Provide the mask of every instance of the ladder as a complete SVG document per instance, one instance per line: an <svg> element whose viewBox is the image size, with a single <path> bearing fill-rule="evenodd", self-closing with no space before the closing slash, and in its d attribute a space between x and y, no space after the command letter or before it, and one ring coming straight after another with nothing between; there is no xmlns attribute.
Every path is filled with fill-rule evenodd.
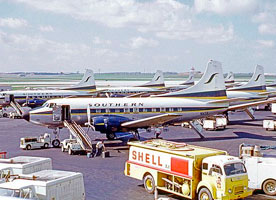
<svg viewBox="0 0 276 200"><path fill-rule="evenodd" d="M64 122L65 127L67 127L71 133L76 139L77 141L85 151L92 151L92 143L90 137L88 135L81 126L76 123L75 121L71 120L70 121L66 120Z"/></svg>
<svg viewBox="0 0 276 200"><path fill-rule="evenodd" d="M10 104L11 107L15 110L18 115L22 116L23 115L23 111L21 106L20 106L18 102L14 101L11 101Z"/></svg>

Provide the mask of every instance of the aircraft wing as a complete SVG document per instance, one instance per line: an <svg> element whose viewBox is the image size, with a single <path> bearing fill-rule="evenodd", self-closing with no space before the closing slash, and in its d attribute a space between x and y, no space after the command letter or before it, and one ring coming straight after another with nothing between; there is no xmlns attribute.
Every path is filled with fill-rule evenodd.
<svg viewBox="0 0 276 200"><path fill-rule="evenodd" d="M141 95L148 94L148 92L142 92L134 94L124 97L125 98L131 98L136 97L140 97Z"/></svg>
<svg viewBox="0 0 276 200"><path fill-rule="evenodd" d="M268 92L262 92L258 94L261 95L266 95L275 94L276 92L276 91L270 91L272 92L266 91Z"/></svg>
<svg viewBox="0 0 276 200"><path fill-rule="evenodd" d="M123 98L130 98L141 97L145 97L153 95L159 95L157 94L167 93L162 90L159 91L153 92L142 92L126 96ZM148 96L145 96L146 95Z"/></svg>
<svg viewBox="0 0 276 200"><path fill-rule="evenodd" d="M217 103L222 103L233 102L238 101L245 100L248 98L242 97L237 97L239 98L234 98L224 99L209 101L208 104Z"/></svg>
<svg viewBox="0 0 276 200"><path fill-rule="evenodd" d="M144 127L148 127L157 125L161 125L165 123L178 117L182 116L183 115L175 114L161 114L161 115L150 117L149 117L142 119L126 122L121 124L122 127L135 128Z"/></svg>
<svg viewBox="0 0 276 200"><path fill-rule="evenodd" d="M259 105L263 104L274 103L276 102L276 98L270 98L266 100L259 101L248 103L236 105L230 106L228 107L227 111L231 111L240 109L244 109L250 107Z"/></svg>

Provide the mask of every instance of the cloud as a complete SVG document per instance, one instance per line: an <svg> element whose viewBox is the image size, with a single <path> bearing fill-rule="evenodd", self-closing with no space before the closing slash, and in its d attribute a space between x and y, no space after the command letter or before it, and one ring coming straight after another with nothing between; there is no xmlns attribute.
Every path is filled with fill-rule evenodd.
<svg viewBox="0 0 276 200"><path fill-rule="evenodd" d="M185 4L175 0L154 0L150 1L120 0L83 0L79 1L71 0L14 0L16 1L46 12L50 12L67 15L79 20L83 20L95 22L111 28L122 28L126 27L135 29L140 32L145 33L149 32L155 35L154 36L168 39L181 40L191 39L200 41L203 35L205 41L212 42L226 42L232 39L233 27L225 27L221 24L217 25L206 25L196 19L194 9ZM247 3L238 3L239 6L246 7L249 0L243 0ZM233 7L234 3L229 4ZM205 34L207 30L208 34L206 36ZM216 34L218 30L220 34Z"/></svg>
<svg viewBox="0 0 276 200"><path fill-rule="evenodd" d="M43 32L53 32L54 30L52 26L48 25L46 26L39 26L39 30Z"/></svg>
<svg viewBox="0 0 276 200"><path fill-rule="evenodd" d="M55 53L62 54L70 56L71 55L76 54L76 53L75 49L79 49L81 51L89 51L89 46L84 45L80 44L81 45L76 45L68 43L62 43L51 40L46 39L40 36L30 36L22 34L9 34L4 32L0 32L0 42L1 44L18 51L31 52L42 52Z"/></svg>
<svg viewBox="0 0 276 200"><path fill-rule="evenodd" d="M27 21L23 19L13 18L0 18L0 26L5 27L13 28L17 28L24 27L28 25Z"/></svg>
<svg viewBox="0 0 276 200"><path fill-rule="evenodd" d="M232 25L231 25L227 28L226 28L222 25L218 25L220 26L208 27L198 27L191 29L191 28L186 31L182 31L168 32L159 32L156 34L160 37L170 39L175 39L182 40L193 39L199 42L200 43L217 43L226 42L234 39L234 29Z"/></svg>
<svg viewBox="0 0 276 200"><path fill-rule="evenodd" d="M273 40L257 40L257 43L263 47L271 48L274 47L275 44Z"/></svg>
<svg viewBox="0 0 276 200"><path fill-rule="evenodd" d="M209 12L221 15L241 14L247 13L248 12L253 11L258 7L257 0L195 0L194 3L195 10L198 12Z"/></svg>
<svg viewBox="0 0 276 200"><path fill-rule="evenodd" d="M4 66L6 70L16 70L24 68L24 71L32 70L33 71L68 71L85 69L89 66L109 67L110 65L115 66L121 66L121 64L125 62L134 63L134 56L129 52L127 53L114 51L108 48L94 47L81 43L58 42L53 40L47 39L42 36L34 36L22 34L10 34L0 30L0 49L2 57L0 60L0 66ZM129 65L126 65L125 71L127 70Z"/></svg>
<svg viewBox="0 0 276 200"><path fill-rule="evenodd" d="M96 45L102 45L100 44L106 45L110 45L111 43L111 41L109 40L105 40L100 38L100 37L97 36L93 38L92 43Z"/></svg>
<svg viewBox="0 0 276 200"><path fill-rule="evenodd" d="M130 46L131 48L136 49L141 48L146 46L147 47L154 47L158 45L160 43L157 41L152 39L148 39L140 37L135 37L137 38L132 38L131 41Z"/></svg>
<svg viewBox="0 0 276 200"><path fill-rule="evenodd" d="M275 35L276 33L276 25L274 24L262 24L258 26L258 29L259 33L264 34L268 34Z"/></svg>
<svg viewBox="0 0 276 200"><path fill-rule="evenodd" d="M270 2L265 2L262 9L261 9L262 11L253 16L252 19L253 22L259 24L258 27L258 32L261 34L266 35L264 34L272 35L276 35L276 3L273 1L268 1Z"/></svg>

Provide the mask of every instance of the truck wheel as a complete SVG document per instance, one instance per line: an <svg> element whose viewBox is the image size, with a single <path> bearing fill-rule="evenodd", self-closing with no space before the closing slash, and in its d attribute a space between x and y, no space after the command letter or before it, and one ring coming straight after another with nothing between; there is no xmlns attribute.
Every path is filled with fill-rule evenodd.
<svg viewBox="0 0 276 200"><path fill-rule="evenodd" d="M64 152L65 152L65 149L63 145L61 147L61 151Z"/></svg>
<svg viewBox="0 0 276 200"><path fill-rule="evenodd" d="M68 154L71 155L73 155L73 152L71 148L68 149Z"/></svg>
<svg viewBox="0 0 276 200"><path fill-rule="evenodd" d="M212 196L210 192L207 188L204 188L200 189L200 190L198 194L198 200L213 200Z"/></svg>
<svg viewBox="0 0 276 200"><path fill-rule="evenodd" d="M268 180L267 180L263 183L263 187L262 188L264 192L268 195L274 196L275 194L276 196L276 181L272 179Z"/></svg>
<svg viewBox="0 0 276 200"><path fill-rule="evenodd" d="M27 145L26 148L26 150L31 150L31 145Z"/></svg>
<svg viewBox="0 0 276 200"><path fill-rule="evenodd" d="M3 115L4 118L7 118L8 116L7 112L6 114L5 112Z"/></svg>
<svg viewBox="0 0 276 200"><path fill-rule="evenodd" d="M52 146L55 148L58 148L60 145L60 141L58 139L54 139L52 142Z"/></svg>
<svg viewBox="0 0 276 200"><path fill-rule="evenodd" d="M116 137L115 133L111 132L113 133L106 133L106 138L107 136L108 140L114 140Z"/></svg>
<svg viewBox="0 0 276 200"><path fill-rule="evenodd" d="M43 147L46 149L49 148L49 144L47 143L45 143Z"/></svg>
<svg viewBox="0 0 276 200"><path fill-rule="evenodd" d="M153 176L149 174L145 176L143 180L144 184L144 187L147 192L151 194L153 194L155 189L155 182L153 177L151 177Z"/></svg>

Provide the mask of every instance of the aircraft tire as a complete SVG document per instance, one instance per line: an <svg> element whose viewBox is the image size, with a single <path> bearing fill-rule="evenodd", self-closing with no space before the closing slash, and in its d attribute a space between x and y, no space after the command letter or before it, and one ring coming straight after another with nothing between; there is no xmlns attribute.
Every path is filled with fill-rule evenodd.
<svg viewBox="0 0 276 200"><path fill-rule="evenodd" d="M108 140L114 140L116 137L115 133L113 132L109 133L106 133L106 136Z"/></svg>

